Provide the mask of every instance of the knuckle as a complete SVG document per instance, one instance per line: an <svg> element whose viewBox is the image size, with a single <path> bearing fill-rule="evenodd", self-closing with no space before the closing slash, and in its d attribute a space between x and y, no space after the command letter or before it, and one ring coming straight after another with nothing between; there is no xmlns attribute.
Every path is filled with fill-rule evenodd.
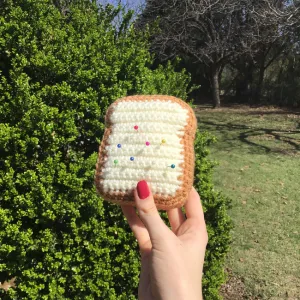
<svg viewBox="0 0 300 300"><path fill-rule="evenodd" d="M209 236L208 235L207 229L205 223L204 225L199 222L196 222L194 225L195 231L199 239L206 244L208 243Z"/></svg>
<svg viewBox="0 0 300 300"><path fill-rule="evenodd" d="M154 203L145 207L141 207L140 209L140 213L145 216L153 215L157 213L157 209Z"/></svg>

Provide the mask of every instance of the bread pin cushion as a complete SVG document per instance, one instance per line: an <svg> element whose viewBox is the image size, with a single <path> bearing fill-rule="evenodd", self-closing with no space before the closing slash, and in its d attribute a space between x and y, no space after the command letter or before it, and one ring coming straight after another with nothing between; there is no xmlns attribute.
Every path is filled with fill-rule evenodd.
<svg viewBox="0 0 300 300"><path fill-rule="evenodd" d="M185 102L180 99L171 96L149 95L125 97L117 100L108 108L106 115L106 129L99 150L95 175L95 183L98 194L106 200L119 205L135 205L133 191L140 180L146 180L150 186L158 209L165 210L183 206L192 187L194 175L194 141L197 124L195 115L191 107Z"/></svg>

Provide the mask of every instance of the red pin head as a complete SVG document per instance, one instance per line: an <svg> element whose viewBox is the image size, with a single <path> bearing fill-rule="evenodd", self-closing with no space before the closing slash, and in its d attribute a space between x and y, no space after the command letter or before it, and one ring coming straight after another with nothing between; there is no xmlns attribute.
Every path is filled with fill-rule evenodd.
<svg viewBox="0 0 300 300"><path fill-rule="evenodd" d="M134 130L138 130L138 126L136 124L134 127Z"/></svg>

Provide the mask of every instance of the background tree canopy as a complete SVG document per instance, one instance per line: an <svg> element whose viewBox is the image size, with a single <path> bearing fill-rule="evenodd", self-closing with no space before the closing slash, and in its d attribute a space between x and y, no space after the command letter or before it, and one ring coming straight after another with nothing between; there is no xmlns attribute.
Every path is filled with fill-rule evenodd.
<svg viewBox="0 0 300 300"><path fill-rule="evenodd" d="M291 62L285 58L289 56L295 63L299 61L299 41L300 8L299 1L255 0L221 0L199 1L147 0L146 5L136 23L136 27L140 29L150 26L158 26L158 30L152 35L151 49L158 57L160 62L178 56L184 59L182 64L192 75L193 82L202 85L202 93L211 98L215 107L220 106L220 88L222 93L238 101L246 100L252 103L258 103L262 98L273 103L299 105L299 97L291 93L291 84L287 81L282 81L286 68L298 78L293 83L293 92L297 91L298 96L299 77L296 70L289 67ZM272 91L281 89L280 93ZM202 94L196 92L196 97Z"/></svg>
<svg viewBox="0 0 300 300"><path fill-rule="evenodd" d="M0 4L0 283L15 277L15 287L6 291L0 288L1 299L136 299L140 267L138 248L132 233L123 216L119 207L103 202L96 194L93 179L98 147L104 128L104 116L107 108L114 100L125 95L162 93L176 96L186 99L191 88L190 77L185 71L175 72L172 63L152 69L153 57L149 54L148 32L137 33L131 24L132 12L122 13L121 7L98 6L96 1L80 0L76 1L42 0L3 0ZM207 250L204 270L203 289L206 299L218 299L220 286L224 280L224 260L230 241L229 232L231 225L226 210L230 201L214 191L211 181L211 172L213 165L207 158L208 152L207 147L214 139L206 133L198 133L195 143L196 155L196 172L195 185L202 198L210 240ZM121 22L114 21L121 14Z"/></svg>

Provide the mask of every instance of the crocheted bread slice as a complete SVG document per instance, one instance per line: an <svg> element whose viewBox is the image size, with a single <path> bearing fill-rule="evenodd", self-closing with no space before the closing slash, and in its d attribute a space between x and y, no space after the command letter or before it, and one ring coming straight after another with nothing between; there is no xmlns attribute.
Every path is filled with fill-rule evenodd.
<svg viewBox="0 0 300 300"><path fill-rule="evenodd" d="M108 108L106 115L106 129L99 150L95 176L95 183L98 194L106 200L119 205L134 205L133 191L140 180L146 180L151 188L157 208L163 210L184 206L193 183L194 173L194 141L197 124L196 118L192 109L188 104L181 100L172 96L152 95L150 96L131 96L119 99Z"/></svg>

